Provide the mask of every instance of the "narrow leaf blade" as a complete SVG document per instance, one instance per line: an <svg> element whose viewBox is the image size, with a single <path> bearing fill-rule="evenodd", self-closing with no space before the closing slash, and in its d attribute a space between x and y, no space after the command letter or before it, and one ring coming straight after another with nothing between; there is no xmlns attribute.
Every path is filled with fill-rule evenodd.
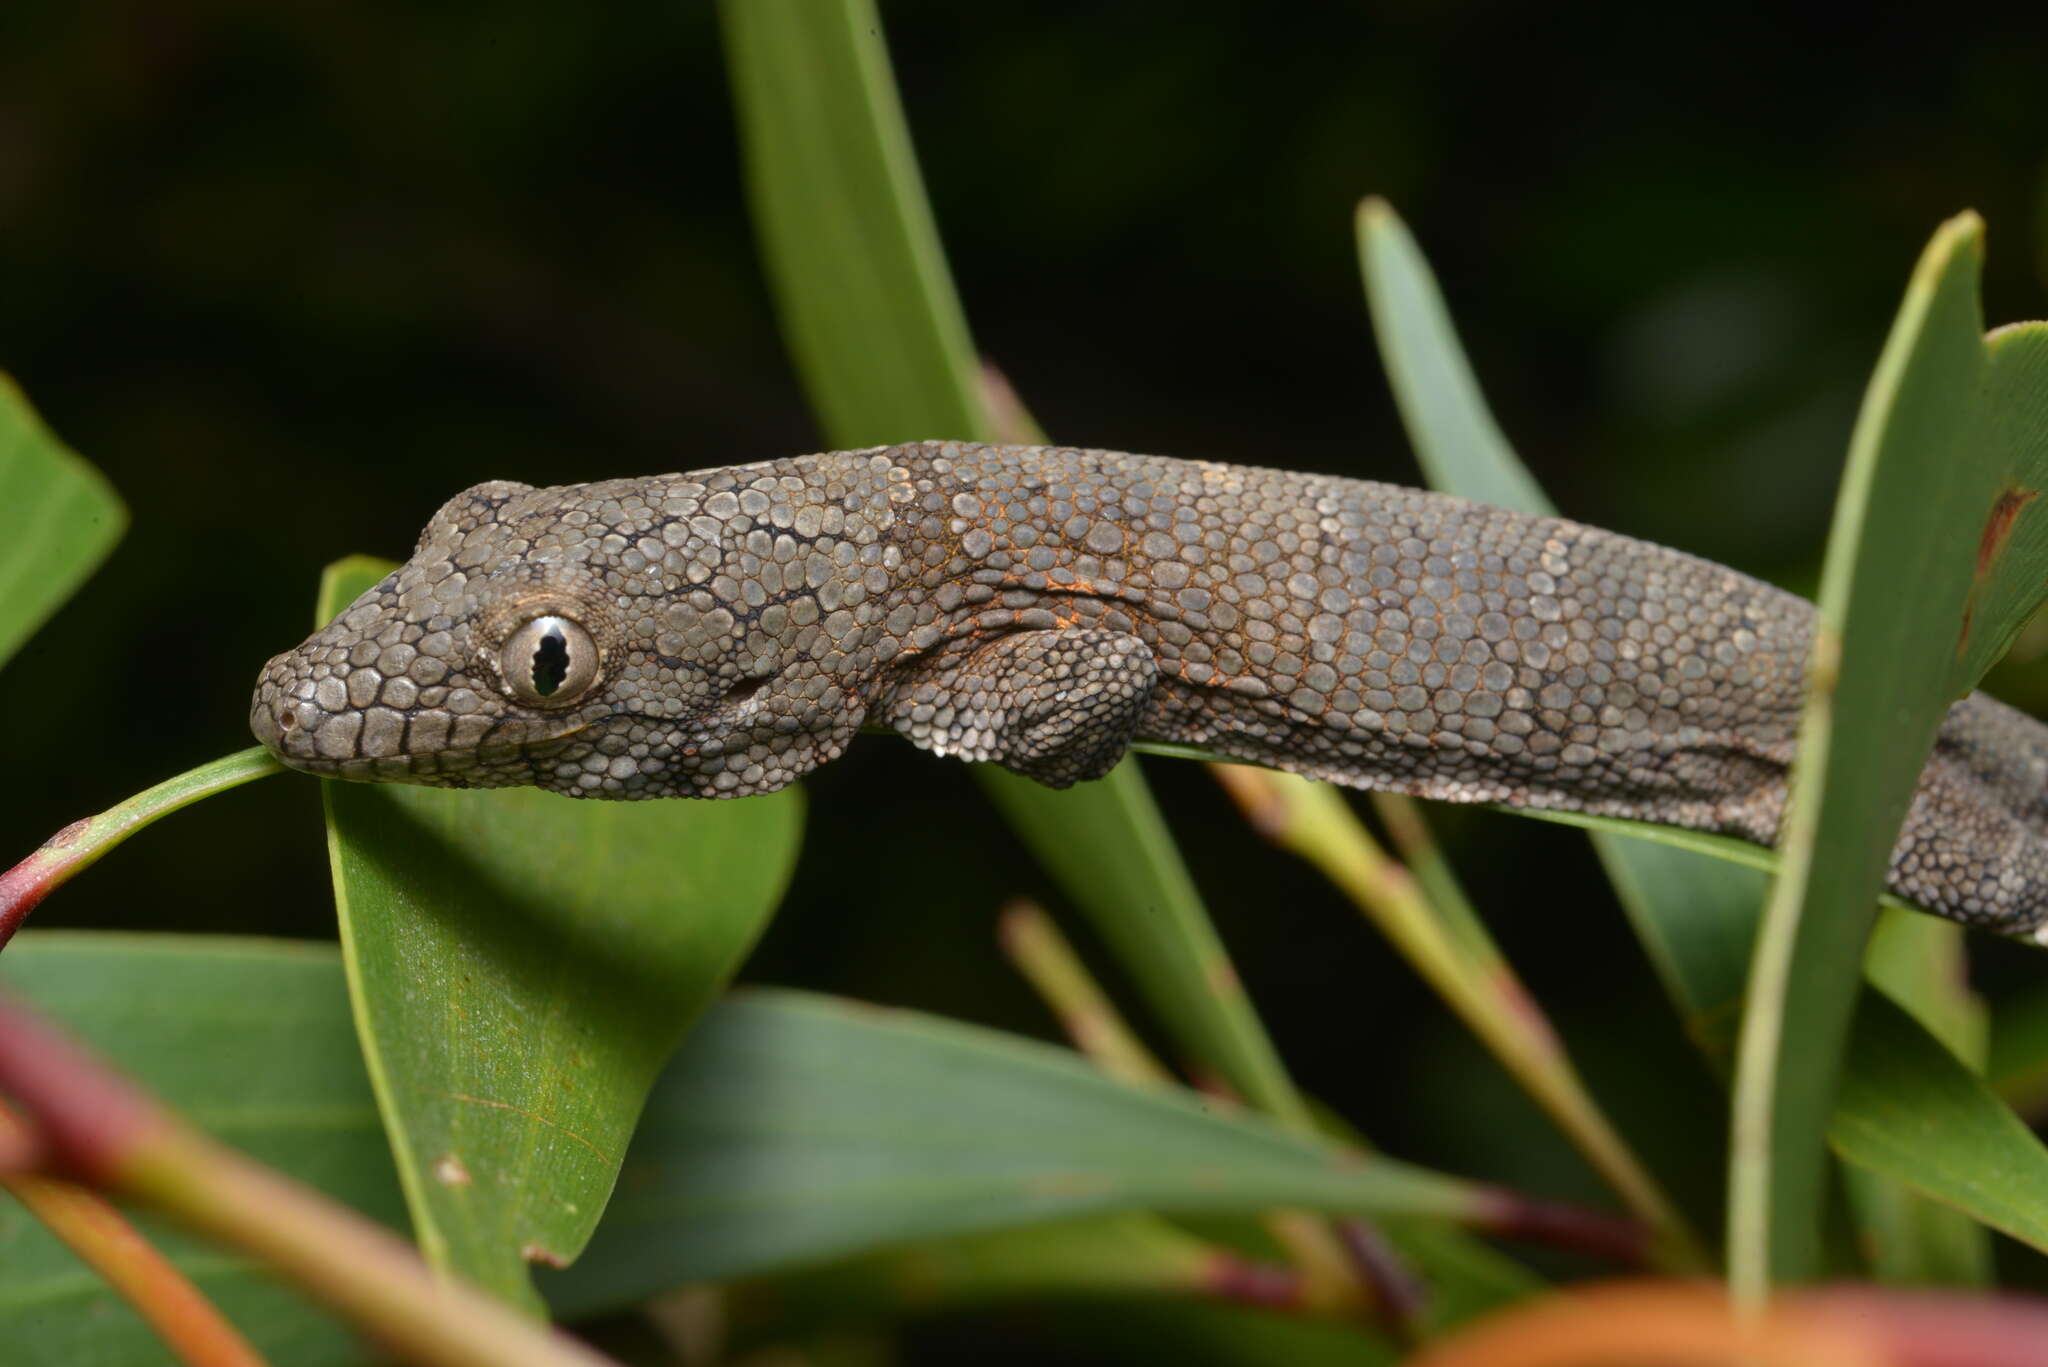
<svg viewBox="0 0 2048 1367"><path fill-rule="evenodd" d="M1844 1158L2048 1252L2048 1149L1996 1094L1884 992L1867 992L1858 1009L1841 1086L1829 1125L1829 1139Z"/></svg>
<svg viewBox="0 0 2048 1367"><path fill-rule="evenodd" d="M1901 1007L1958 1062L1980 1076L1987 1053L1988 1015L1983 1001L1970 989L1964 928L1953 923L1892 908L1882 913L1865 959L1865 978ZM1898 1285L1990 1286L1994 1279L1989 1231L1962 1212L1910 1191L1906 1186L1853 1163L1843 1172L1859 1228L1859 1243L1877 1280ZM1845 1062L1845 1086L1857 1063L1854 1043ZM1838 1104L1830 1133L1842 1120L1842 1108Z"/></svg>
<svg viewBox="0 0 2048 1367"><path fill-rule="evenodd" d="M1757 941L1739 1050L1731 1149L1730 1270L1737 1297L1755 1304L1770 1283L1818 1274L1826 1128L1860 982L1863 951L1897 831L1955 684L1957 628L1972 580L1972 556L2003 471L2000 456L1968 441L1987 364L1977 300L1982 225L1968 214L1943 226L1921 259L1873 379L1851 444L1821 586L1807 706L1780 845L1780 867Z"/></svg>
<svg viewBox="0 0 2048 1367"><path fill-rule="evenodd" d="M721 7L750 199L787 340L819 421L833 443L850 447L933 438L990 438L976 389L979 366L924 192L871 0L727 0Z"/></svg>
<svg viewBox="0 0 2048 1367"><path fill-rule="evenodd" d="M658 1087L620 1183L620 1199L583 1262L547 1285L564 1297L761 1273L911 1241L1132 1209L1238 1214L1287 1205L1368 1214L1470 1215L1479 1197L1466 1183L1381 1157L1337 1150L1287 1133L1260 1117L1224 1112L1180 1089L1135 1089L1108 1079L1068 1051L933 1017L790 992L754 990L730 995L692 1036Z"/></svg>
<svg viewBox="0 0 2048 1367"><path fill-rule="evenodd" d="M1488 406L1455 331L1436 280L1406 226L1387 202L1373 197L1360 205L1355 226L1371 319L1390 385L1415 452L1431 487L1495 506L1539 513L1555 511L1543 490L1519 459Z"/></svg>

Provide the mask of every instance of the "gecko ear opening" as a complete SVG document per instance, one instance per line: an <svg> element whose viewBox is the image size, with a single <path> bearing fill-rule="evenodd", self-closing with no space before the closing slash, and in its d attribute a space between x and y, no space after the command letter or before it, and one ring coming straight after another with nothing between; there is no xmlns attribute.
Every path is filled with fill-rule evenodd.
<svg viewBox="0 0 2048 1367"><path fill-rule="evenodd" d="M725 700L728 705L736 705L752 699L773 677L773 673L762 673L757 675L742 677L730 685L725 695Z"/></svg>

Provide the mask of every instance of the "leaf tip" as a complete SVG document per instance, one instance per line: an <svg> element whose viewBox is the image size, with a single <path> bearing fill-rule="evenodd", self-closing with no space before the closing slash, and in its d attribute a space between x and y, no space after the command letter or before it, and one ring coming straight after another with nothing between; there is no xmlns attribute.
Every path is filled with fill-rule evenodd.
<svg viewBox="0 0 2048 1367"><path fill-rule="evenodd" d="M1380 230L1400 222L1399 216L1388 199L1372 194L1360 200L1355 211L1355 220L1360 232Z"/></svg>
<svg viewBox="0 0 2048 1367"><path fill-rule="evenodd" d="M1980 215L1973 209L1965 209L1945 221L1937 231L1937 240L1946 240L1957 246L1968 246L1981 255L1985 236L1985 224Z"/></svg>

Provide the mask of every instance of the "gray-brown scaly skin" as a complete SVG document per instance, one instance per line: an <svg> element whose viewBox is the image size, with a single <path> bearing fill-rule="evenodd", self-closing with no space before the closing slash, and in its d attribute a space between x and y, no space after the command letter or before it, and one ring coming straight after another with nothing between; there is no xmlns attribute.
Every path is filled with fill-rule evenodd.
<svg viewBox="0 0 2048 1367"><path fill-rule="evenodd" d="M435 515L409 562L262 674L251 711L254 733L289 765L331 776L467 787L530 784L590 798L733 797L774 790L838 755L863 724L887 724L933 752L996 762L1056 787L1104 774L1134 738L1185 743L1319 778L1440 798L1603 813L1774 840L1798 721L1813 609L1805 601L1709 562L1601 530L1378 483L1097 451L925 443L555 489L494 482L462 492ZM1893 890L1954 919L2029 934L2048 918L2048 728L1976 694L1952 707L1892 860ZM596 669L541 699L531 631L563 634L553 660Z"/></svg>

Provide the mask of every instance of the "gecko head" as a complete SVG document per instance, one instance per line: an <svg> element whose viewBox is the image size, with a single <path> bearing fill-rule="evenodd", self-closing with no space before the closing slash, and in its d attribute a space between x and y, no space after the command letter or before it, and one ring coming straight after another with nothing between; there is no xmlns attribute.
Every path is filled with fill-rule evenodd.
<svg viewBox="0 0 2048 1367"><path fill-rule="evenodd" d="M476 485L445 504L426 528L412 557L295 649L271 659L259 678L250 713L253 734L287 765L330 777L457 787L540 786L574 797L733 796L773 790L838 750L818 743L847 710L812 658L791 659L789 623L817 619L816 604L769 603L762 583L803 585L787 563L766 572L731 507L742 470L546 489L505 482Z"/></svg>

